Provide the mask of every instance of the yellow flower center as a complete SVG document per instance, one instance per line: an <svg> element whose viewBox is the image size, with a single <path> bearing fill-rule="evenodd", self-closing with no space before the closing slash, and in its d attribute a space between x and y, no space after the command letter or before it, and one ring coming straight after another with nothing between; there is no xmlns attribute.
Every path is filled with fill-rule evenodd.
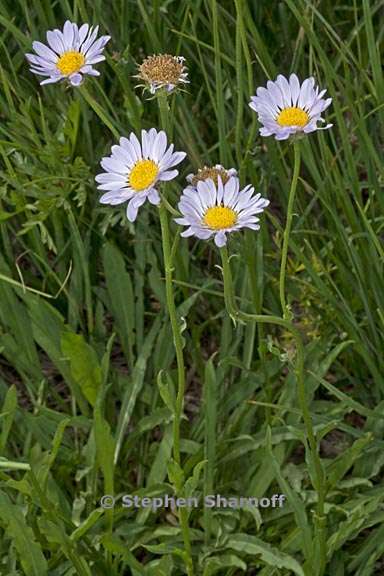
<svg viewBox="0 0 384 576"><path fill-rule="evenodd" d="M307 113L302 109L295 107L288 107L281 111L276 119L277 123L281 126L296 126L303 127L309 122L309 117Z"/></svg>
<svg viewBox="0 0 384 576"><path fill-rule="evenodd" d="M210 207L206 212L203 219L204 222L209 228L217 230L223 229L231 227L236 223L237 219L237 213L233 209L223 206L217 206L213 207Z"/></svg>
<svg viewBox="0 0 384 576"><path fill-rule="evenodd" d="M68 51L61 55L56 65L59 71L64 75L69 75L79 71L82 66L85 64L85 59L84 55L79 52L75 51Z"/></svg>
<svg viewBox="0 0 384 576"><path fill-rule="evenodd" d="M154 183L158 174L159 170L157 164L152 160L144 159L138 161L134 166L131 171L128 178L129 184L135 191L141 191L147 188Z"/></svg>

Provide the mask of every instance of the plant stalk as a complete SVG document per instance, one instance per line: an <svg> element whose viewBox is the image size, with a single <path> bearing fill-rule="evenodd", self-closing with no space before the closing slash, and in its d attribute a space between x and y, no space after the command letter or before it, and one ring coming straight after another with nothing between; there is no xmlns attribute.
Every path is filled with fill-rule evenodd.
<svg viewBox="0 0 384 576"><path fill-rule="evenodd" d="M295 369L297 384L298 396L310 449L312 459L314 466L315 477L313 483L318 496L317 509L316 527L320 556L320 566L316 567L318 576L323 576L326 563L326 519L324 513L324 506L326 489L325 476L321 461L318 453L317 442L313 428L311 417L306 398L304 378L304 346L302 337L298 329L287 319L272 315L250 314L244 312L238 309L236 303L233 286L232 275L229 262L227 247L220 248L224 286L224 296L227 312L234 321L267 323L280 326L291 332L296 342L297 352L296 350L297 357Z"/></svg>
<svg viewBox="0 0 384 576"><path fill-rule="evenodd" d="M294 167L289 195L288 203L286 224L284 230L282 254L280 270L279 287L280 299L283 317L287 319L288 313L285 294L285 282L287 261L289 241L292 224L293 210L296 191L301 162L300 145L299 141L295 140L293 145L294 147Z"/></svg>
<svg viewBox="0 0 384 576"><path fill-rule="evenodd" d="M162 243L165 273L166 296L167 308L171 324L177 364L178 383L173 424L173 456L176 463L181 467L180 436L180 429L183 410L183 406L185 389L185 370L181 329L177 315L173 286L173 258L170 235L167 206L162 200L159 206L159 212L162 237ZM188 576L194 576L194 572L191 546L188 522L188 512L186 508L180 507L179 512L180 521L185 550L185 559ZM169 129L170 125L168 111L167 95L161 91L158 93L158 101L161 123L164 130L169 134Z"/></svg>

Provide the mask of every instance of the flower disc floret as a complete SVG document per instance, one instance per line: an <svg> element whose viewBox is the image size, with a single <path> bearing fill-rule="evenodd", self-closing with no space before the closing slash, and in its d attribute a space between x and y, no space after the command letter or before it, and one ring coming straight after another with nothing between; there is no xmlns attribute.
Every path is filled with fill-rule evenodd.
<svg viewBox="0 0 384 576"><path fill-rule="evenodd" d="M106 59L102 53L106 44L110 39L109 35L97 38L98 26L94 28L85 23L80 28L77 24L66 20L62 31L57 29L46 32L48 46L38 41L33 42L33 48L36 54L25 54L31 65L30 69L33 73L47 78L39 83L44 84L55 83L67 79L74 87L82 83L84 75L99 76L99 72L92 66Z"/></svg>
<svg viewBox="0 0 384 576"><path fill-rule="evenodd" d="M216 206L208 208L203 218L204 223L210 228L214 230L220 230L233 227L237 220L237 213L232 209L225 206Z"/></svg>
<svg viewBox="0 0 384 576"><path fill-rule="evenodd" d="M295 126L302 127L306 126L309 120L309 115L303 110L299 108L295 107L289 107L282 110L277 117L277 123L281 126Z"/></svg>
<svg viewBox="0 0 384 576"><path fill-rule="evenodd" d="M256 214L263 212L270 202L259 194L254 195L254 188L249 185L240 190L239 179L235 176L230 177L227 182L223 183L219 175L217 183L210 179L203 181L198 181L196 188L189 186L184 189L178 207L182 217L174 219L178 224L188 227L180 235L184 237L195 236L201 239L208 239L213 236L216 245L220 247L225 245L227 241L227 234L245 228L249 228L255 230L259 229L259 219Z"/></svg>
<svg viewBox="0 0 384 576"><path fill-rule="evenodd" d="M166 133L152 128L148 131L141 130L141 142L133 132L127 138L121 137L118 145L112 146L111 155L102 159L101 165L105 172L97 175L98 189L106 191L99 200L103 204L118 205L128 201L126 216L132 222L136 219L139 207L147 200L154 205L159 204L160 198L157 188L159 182L173 180L178 174L178 170L172 169L186 157L185 152L174 152L174 144L168 146Z"/></svg>
<svg viewBox="0 0 384 576"><path fill-rule="evenodd" d="M320 115L330 106L332 98L324 99L325 90L319 91L319 87L315 85L314 77L307 78L300 86L299 78L293 73L288 79L278 74L276 81L267 81L267 88L261 87L257 88L256 96L252 96L249 105L258 114L258 118L261 124L260 135L265 136L274 135L276 140L284 140L296 133L309 133L317 130L330 128L332 123L322 127L317 124L326 122Z"/></svg>
<svg viewBox="0 0 384 576"><path fill-rule="evenodd" d="M85 58L84 55L76 51L71 50L65 53L61 56L59 58L56 65L59 71L66 76L78 72L85 62Z"/></svg>
<svg viewBox="0 0 384 576"><path fill-rule="evenodd" d="M152 160L139 160L133 167L130 173L129 178L129 186L136 191L141 191L147 188L152 185L155 181L159 171L159 168L156 163Z"/></svg>

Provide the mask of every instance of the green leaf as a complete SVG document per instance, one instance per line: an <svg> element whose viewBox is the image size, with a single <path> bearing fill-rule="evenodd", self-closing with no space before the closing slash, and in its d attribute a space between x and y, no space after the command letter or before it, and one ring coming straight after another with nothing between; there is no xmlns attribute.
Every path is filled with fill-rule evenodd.
<svg viewBox="0 0 384 576"><path fill-rule="evenodd" d="M4 492L0 491L0 522L5 526L7 537L11 538L19 556L25 576L44 576L48 574L48 567L47 562L41 550L40 545L36 542L34 534L31 528L27 526L26 521L19 506L13 505L8 497Z"/></svg>
<svg viewBox="0 0 384 576"><path fill-rule="evenodd" d="M55 460L62 442L63 436L66 428L70 422L70 418L65 418L60 422L58 426L52 443L52 447L49 453L44 457L44 461L41 463L39 463L39 469L37 475L39 481L44 489L45 489L48 477L48 474Z"/></svg>
<svg viewBox="0 0 384 576"><path fill-rule="evenodd" d="M262 561L270 566L287 569L292 571L299 576L305 576L304 571L295 559L287 554L282 552L256 537L245 534L235 534L230 536L226 542L226 547L234 550L238 552L242 552L249 555L255 556L255 555L259 556Z"/></svg>
<svg viewBox="0 0 384 576"><path fill-rule="evenodd" d="M54 522L45 515L38 519L38 525L40 530L49 542L59 548L67 557L71 562L79 576L91 576L91 571L84 557L78 553L73 542L70 539L66 533L63 522L59 519Z"/></svg>
<svg viewBox="0 0 384 576"><path fill-rule="evenodd" d="M0 272L4 271L6 275L0 273L0 324L10 330L10 333L1 334L2 330L0 332L5 348L4 355L9 357L16 367L21 368L31 374L37 379L42 377L39 360L31 328L31 324L27 309L24 303L20 301L16 294L22 295L22 290L11 287L5 280L7 277L11 277L11 273L0 253Z"/></svg>
<svg viewBox="0 0 384 576"><path fill-rule="evenodd" d="M184 474L182 469L178 463L174 459L170 459L168 463L167 469L168 475L170 481L175 487L177 494L180 494L184 483Z"/></svg>
<svg viewBox="0 0 384 576"><path fill-rule="evenodd" d="M102 383L102 373L96 353L92 347L87 344L82 335L69 332L65 332L62 336L61 341L61 345L62 351L67 360L69 360L71 373L72 377L90 404L94 407L97 397L98 391Z"/></svg>
<svg viewBox="0 0 384 576"><path fill-rule="evenodd" d="M162 400L169 409L173 414L175 411L175 405L176 401L175 396L175 391L173 382L170 376L166 371L160 370L157 379L157 383Z"/></svg>
<svg viewBox="0 0 384 576"><path fill-rule="evenodd" d="M372 433L368 433L355 441L351 447L346 450L331 463L327 471L327 478L329 487L332 488L341 480L354 463L359 459L368 445L372 442L373 438Z"/></svg>
<svg viewBox="0 0 384 576"><path fill-rule="evenodd" d="M1 413L1 418L0 453L3 454L12 425L14 418L15 413L17 406L17 392L16 388L13 384L8 390L4 401Z"/></svg>
<svg viewBox="0 0 384 576"><path fill-rule="evenodd" d="M146 565L146 576L169 576L173 571L174 566L172 556L168 555L164 555L161 559L157 560L151 562Z"/></svg>
<svg viewBox="0 0 384 576"><path fill-rule="evenodd" d="M283 494L286 496L294 511L295 519L297 524L300 528L303 538L303 547L305 558L310 562L313 554L312 543L312 532L311 527L308 521L305 504L301 499L298 493L293 490L290 485L281 472L280 465L274 454L272 446L272 437L270 427L267 428L266 442L267 452L278 482Z"/></svg>
<svg viewBox="0 0 384 576"><path fill-rule="evenodd" d="M171 423L170 425L166 426L162 439L158 447L157 452L147 478L147 485L150 489L154 485L162 483L166 475L167 469L167 465L171 457L173 442L173 428ZM150 508L146 508L140 510L137 516L137 523L144 525L150 513Z"/></svg>
<svg viewBox="0 0 384 576"><path fill-rule="evenodd" d="M63 357L63 353L61 347L61 339L64 333L68 331L60 314L54 307L37 297L29 295L27 299L28 306L31 319L34 338L58 369L71 388L80 408L84 415L88 414L89 409L79 386L73 377L67 361Z"/></svg>
<svg viewBox="0 0 384 576"><path fill-rule="evenodd" d="M194 497L193 496L198 486L200 480L201 474L204 468L207 464L207 460L203 460L196 465L193 470L193 474L186 481L184 487L184 493L186 498Z"/></svg>
<svg viewBox="0 0 384 576"><path fill-rule="evenodd" d="M104 510L97 509L92 511L88 517L71 533L70 538L73 542L74 541L81 539L87 532L93 528L93 527L104 514Z"/></svg>
<svg viewBox="0 0 384 576"><path fill-rule="evenodd" d="M104 484L105 494L114 494L114 461L113 457L115 448L115 442L112 436L109 424L102 415L100 403L101 405L101 400L99 397L94 414L94 430L96 445L96 450L98 462L102 470L104 478Z"/></svg>
<svg viewBox="0 0 384 576"><path fill-rule="evenodd" d="M216 573L225 568L236 568L246 572L247 565L244 561L237 556L232 554L223 554L219 556L212 556L208 558L205 562L203 576L211 576Z"/></svg>
<svg viewBox="0 0 384 576"><path fill-rule="evenodd" d="M129 381L129 386L125 392L123 397L121 410L119 416L116 433L116 442L114 458L114 462L117 462L123 439L126 430L136 403L137 398L143 386L145 373L148 360L151 353L155 338L158 332L161 322L161 318L157 317L144 341L143 347L134 367L132 375Z"/></svg>
<svg viewBox="0 0 384 576"><path fill-rule="evenodd" d="M126 268L124 259L119 249L112 244L106 243L103 248L103 260L106 282L111 310L122 347L128 362L132 367L133 363L133 347L135 339L134 333L135 323L135 309L134 296L131 278Z"/></svg>

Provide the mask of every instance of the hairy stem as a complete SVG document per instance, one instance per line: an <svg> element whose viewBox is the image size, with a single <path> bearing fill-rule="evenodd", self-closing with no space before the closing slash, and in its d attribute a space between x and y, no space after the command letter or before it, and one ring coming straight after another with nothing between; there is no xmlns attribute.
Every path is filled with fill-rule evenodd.
<svg viewBox="0 0 384 576"><path fill-rule="evenodd" d="M292 225L293 210L296 191L300 167L300 145L297 139L294 143L294 169L291 184L289 195L288 203L287 216L283 239L283 244L281 261L280 272L279 287L280 299L283 316L285 318L287 317L287 313L285 291L285 283L287 259L290 234Z"/></svg>
<svg viewBox="0 0 384 576"><path fill-rule="evenodd" d="M326 558L326 531L324 509L325 493L326 489L324 472L318 451L317 442L313 429L311 417L306 398L304 378L304 344L299 330L287 319L272 315L250 314L244 312L238 309L234 294L232 275L229 262L227 248L224 247L220 249L221 255L224 286L224 296L226 308L228 313L234 321L253 322L272 324L280 326L292 333L296 343L296 352L297 356L295 368L295 372L297 381L298 397L301 409L315 472L314 487L318 494L316 528L319 546L321 562L320 566L316 567L320 576L324 573Z"/></svg>
<svg viewBox="0 0 384 576"><path fill-rule="evenodd" d="M172 251L167 208L165 203L162 200L159 206L159 210L162 238L162 243L165 273L166 296L167 308L171 324L177 364L178 383L173 424L173 454L175 462L181 467L180 439L180 429L183 407L185 388L185 370L182 339L181 328L177 315L173 287L173 255ZM179 512L180 521L185 550L185 559L188 576L194 576L194 571L188 521L188 513L186 508L180 507ZM169 121L167 95L161 91L158 96L158 100L160 117L163 129L169 134Z"/></svg>

